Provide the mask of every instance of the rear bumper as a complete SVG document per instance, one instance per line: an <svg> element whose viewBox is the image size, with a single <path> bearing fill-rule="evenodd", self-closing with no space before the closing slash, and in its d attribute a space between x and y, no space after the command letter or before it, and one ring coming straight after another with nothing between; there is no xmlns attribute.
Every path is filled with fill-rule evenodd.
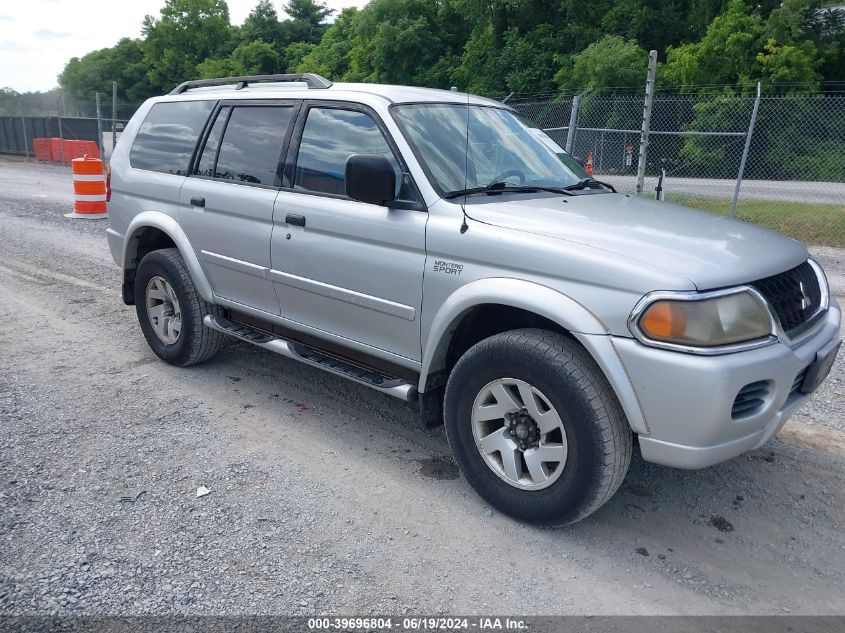
<svg viewBox="0 0 845 633"><path fill-rule="evenodd" d="M658 349L646 346L633 339L613 337L612 342L627 372L649 430L639 435L641 454L646 461L687 469L701 468L727 460L762 445L777 433L793 413L810 397L793 388L796 377L815 360L817 352L839 337L841 312L837 303L831 299L830 309L815 334L794 349L782 343L744 352L708 357ZM745 385L765 380L768 391L762 406L751 414L733 419L731 410L738 393Z"/></svg>
<svg viewBox="0 0 845 633"><path fill-rule="evenodd" d="M121 267L123 266L123 258L124 236L120 234L112 228L108 228L106 231L107 240L112 257L116 264Z"/></svg>

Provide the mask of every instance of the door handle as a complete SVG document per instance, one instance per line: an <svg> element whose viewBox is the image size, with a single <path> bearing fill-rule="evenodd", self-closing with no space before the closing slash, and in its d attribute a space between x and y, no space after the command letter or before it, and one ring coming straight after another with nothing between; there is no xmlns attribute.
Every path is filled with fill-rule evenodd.
<svg viewBox="0 0 845 633"><path fill-rule="evenodd" d="M195 196L191 198L190 202L192 206L203 207L205 207L205 197Z"/></svg>
<svg viewBox="0 0 845 633"><path fill-rule="evenodd" d="M306 223L306 219L305 216L296 214L287 214L285 220L287 224L289 224L304 227Z"/></svg>

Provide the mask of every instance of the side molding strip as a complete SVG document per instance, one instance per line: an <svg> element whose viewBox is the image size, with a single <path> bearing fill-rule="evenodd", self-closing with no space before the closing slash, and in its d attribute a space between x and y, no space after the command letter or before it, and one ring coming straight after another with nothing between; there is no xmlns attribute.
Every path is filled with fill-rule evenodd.
<svg viewBox="0 0 845 633"><path fill-rule="evenodd" d="M246 274L267 279L302 290L376 311L406 320L413 321L416 315L416 308L374 296L287 273L208 251L202 249L201 256L204 261Z"/></svg>
<svg viewBox="0 0 845 633"><path fill-rule="evenodd" d="M204 261L246 274L264 278L269 269L265 267L204 250L202 250L201 254Z"/></svg>
<svg viewBox="0 0 845 633"><path fill-rule="evenodd" d="M269 277L272 281L293 287L302 290L345 302L400 318L410 321L414 321L416 311L413 307L317 281L271 269L269 269Z"/></svg>

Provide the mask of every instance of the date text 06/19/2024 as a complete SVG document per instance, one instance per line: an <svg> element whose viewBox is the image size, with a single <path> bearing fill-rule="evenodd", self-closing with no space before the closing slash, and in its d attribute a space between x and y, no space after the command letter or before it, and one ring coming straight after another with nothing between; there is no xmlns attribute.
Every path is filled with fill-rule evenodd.
<svg viewBox="0 0 845 633"><path fill-rule="evenodd" d="M320 617L308 619L308 630L342 630L346 631L363 630L385 630L418 631L497 630L523 630L529 628L525 620L499 617L405 617L401 619L386 617L381 618L377 617Z"/></svg>

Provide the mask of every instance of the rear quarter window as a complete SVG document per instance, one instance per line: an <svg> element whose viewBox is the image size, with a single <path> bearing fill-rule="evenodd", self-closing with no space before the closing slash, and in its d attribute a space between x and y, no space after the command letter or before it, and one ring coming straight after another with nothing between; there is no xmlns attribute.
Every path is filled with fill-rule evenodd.
<svg viewBox="0 0 845 633"><path fill-rule="evenodd" d="M211 101L186 101L182 102L164 102L153 105L135 137L129 156L130 165L134 168L170 174L183 175L187 174L192 154L207 120L215 104Z"/></svg>

